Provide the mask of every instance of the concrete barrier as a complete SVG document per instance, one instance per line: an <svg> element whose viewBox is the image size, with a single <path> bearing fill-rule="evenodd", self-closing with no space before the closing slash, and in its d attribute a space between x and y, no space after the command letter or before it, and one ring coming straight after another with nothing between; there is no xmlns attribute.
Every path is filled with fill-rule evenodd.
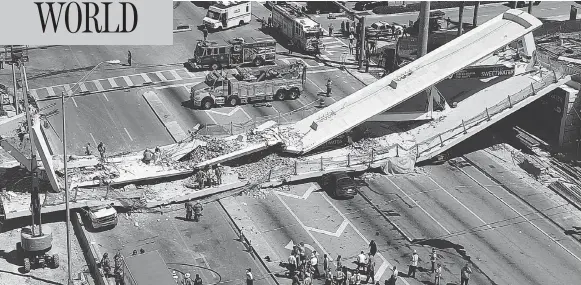
<svg viewBox="0 0 581 285"><path fill-rule="evenodd" d="M90 233L86 231L79 213L74 213L71 216L71 220L75 234L80 244L89 267L92 276L94 280L96 285L111 285L108 279L101 275L99 268L99 263L101 256L101 254L96 246L94 245L92 237Z"/></svg>

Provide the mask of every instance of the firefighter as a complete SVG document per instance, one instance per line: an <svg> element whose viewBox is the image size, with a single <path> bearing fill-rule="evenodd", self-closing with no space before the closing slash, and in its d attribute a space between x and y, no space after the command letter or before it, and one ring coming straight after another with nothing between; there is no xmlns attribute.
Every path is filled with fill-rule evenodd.
<svg viewBox="0 0 581 285"><path fill-rule="evenodd" d="M99 143L97 148L99 153L100 153L100 157L102 162L105 162L105 156L106 148L103 143L104 142L101 142Z"/></svg>
<svg viewBox="0 0 581 285"><path fill-rule="evenodd" d="M191 220L192 218L193 209L193 205L191 201L187 201L185 204L186 212L186 220Z"/></svg>
<svg viewBox="0 0 581 285"><path fill-rule="evenodd" d="M222 167L220 163L218 163L215 168L215 172L216 180L217 185L221 185L222 183L222 177L223 171Z"/></svg>
<svg viewBox="0 0 581 285"><path fill-rule="evenodd" d="M330 23L329 26L329 36L332 37L333 37L333 32L334 28L332 23Z"/></svg>
<svg viewBox="0 0 581 285"><path fill-rule="evenodd" d="M345 21L342 21L341 24L340 29L341 27L341 32L344 36L345 32Z"/></svg>
<svg viewBox="0 0 581 285"><path fill-rule="evenodd" d="M148 149L147 148L144 152L142 161L146 164L149 165L153 159L153 155L154 155L152 151Z"/></svg>
<svg viewBox="0 0 581 285"><path fill-rule="evenodd" d="M204 170L205 174L206 181L205 185L208 185L210 188L213 184L213 179L214 173L210 170L212 170L209 165L207 165Z"/></svg>
<svg viewBox="0 0 581 285"><path fill-rule="evenodd" d="M121 270L119 270L115 272L115 284L118 285L124 285L124 277L123 279L124 272Z"/></svg>
<svg viewBox="0 0 581 285"><path fill-rule="evenodd" d="M108 256L108 253L104 253L101 262L101 267L103 271L105 277L111 276L111 264L110 260Z"/></svg>
<svg viewBox="0 0 581 285"><path fill-rule="evenodd" d="M129 66L132 66L132 55L131 51L128 51L127 60Z"/></svg>
<svg viewBox="0 0 581 285"><path fill-rule="evenodd" d="M330 78L328 78L326 85L326 95L327 97L331 97L331 88L332 82Z"/></svg>
<svg viewBox="0 0 581 285"><path fill-rule="evenodd" d="M202 285L203 283L203 282L200 276L198 275L200 274L196 274L196 278L194 279L194 283L192 284L197 285Z"/></svg>
<svg viewBox="0 0 581 285"><path fill-rule="evenodd" d="M270 15L268 18L268 28L272 28L272 18Z"/></svg>
<svg viewBox="0 0 581 285"><path fill-rule="evenodd" d="M132 255L134 255L134 256L138 254L138 251L137 250L133 250Z"/></svg>
<svg viewBox="0 0 581 285"><path fill-rule="evenodd" d="M199 221L199 217L202 216L202 212L203 208L202 203L201 205L198 201L193 207L194 215L194 221L197 222Z"/></svg>
<svg viewBox="0 0 581 285"><path fill-rule="evenodd" d="M115 256L114 257L115 271L120 270L121 266L122 258L120 252L117 252Z"/></svg>

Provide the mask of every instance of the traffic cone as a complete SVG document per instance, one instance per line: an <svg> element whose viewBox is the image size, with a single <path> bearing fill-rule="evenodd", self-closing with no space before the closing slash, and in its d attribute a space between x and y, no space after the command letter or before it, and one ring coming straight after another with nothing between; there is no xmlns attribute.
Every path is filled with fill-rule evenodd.
<svg viewBox="0 0 581 285"><path fill-rule="evenodd" d="M325 100L324 96L319 96L319 106L320 108L324 108L325 106Z"/></svg>

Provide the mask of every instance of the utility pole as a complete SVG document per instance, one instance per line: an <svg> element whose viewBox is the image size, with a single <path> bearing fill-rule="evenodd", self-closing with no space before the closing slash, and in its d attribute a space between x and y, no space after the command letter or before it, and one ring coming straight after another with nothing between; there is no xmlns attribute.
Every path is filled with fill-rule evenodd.
<svg viewBox="0 0 581 285"><path fill-rule="evenodd" d="M66 116L65 99L65 95L64 90L61 94L62 123L63 131L62 129L63 145L63 155L64 177L64 182L66 213L67 250L68 276L68 284L72 284L71 267L71 258L70 235L70 231L69 227L70 219L69 193L67 160L66 135Z"/></svg>
<svg viewBox="0 0 581 285"><path fill-rule="evenodd" d="M480 3L479 1L476 1L474 5L473 20L473 28L476 28L478 24L478 11Z"/></svg>
<svg viewBox="0 0 581 285"><path fill-rule="evenodd" d="M463 32L463 18L464 6L465 4L463 0L461 3L460 1L459 12L459 24L458 29L457 36L461 36Z"/></svg>
<svg viewBox="0 0 581 285"><path fill-rule="evenodd" d="M362 69L364 61L362 60L367 56L365 53L366 40L365 33L365 18L366 17L362 16L359 18L361 25L360 34L360 49L359 68Z"/></svg>
<svg viewBox="0 0 581 285"><path fill-rule="evenodd" d="M429 25L430 1L421 1L420 4L419 27L418 40L420 44L418 51L418 58L423 56L427 54L428 39L429 31Z"/></svg>
<svg viewBox="0 0 581 285"><path fill-rule="evenodd" d="M529 1L528 4L528 13L531 14L532 14L533 8L533 1Z"/></svg>

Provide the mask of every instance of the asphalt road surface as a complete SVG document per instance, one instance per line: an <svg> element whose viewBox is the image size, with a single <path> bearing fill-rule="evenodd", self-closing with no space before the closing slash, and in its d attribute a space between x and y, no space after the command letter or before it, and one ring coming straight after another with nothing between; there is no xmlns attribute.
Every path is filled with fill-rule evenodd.
<svg viewBox="0 0 581 285"><path fill-rule="evenodd" d="M217 201L204 204L203 216L199 222L188 221L184 219L185 211L183 204L175 205L165 209L166 214L152 213L135 213L128 218L122 213L119 219L119 224L113 229L91 233L100 249L101 253L108 252L111 257L118 250L125 256L131 255L133 251L143 248L146 252L156 250L160 253L170 269L177 271L180 278L186 273L190 273L194 279L195 274L200 274L204 284L243 284L245 280L245 270L251 267L255 280L255 284L264 285L274 285L272 278L267 274L262 265L247 252L243 244L238 241L238 237L229 219Z"/></svg>
<svg viewBox="0 0 581 285"><path fill-rule="evenodd" d="M581 265L581 246L543 217L471 166L464 166L459 169L446 164L426 167L421 174L385 176L380 174L360 190L364 197L359 195L350 200L335 200L319 190L316 184L310 183L292 186L286 191L277 191L263 199L255 199L248 197L237 197L239 202L273 249L284 259L289 255L288 245L291 240L295 243L303 241L321 253L329 253L333 259L340 253L344 259L344 263L352 267L351 262L361 250L367 250L368 240L375 240L382 255L377 260L378 267L384 264L397 265L403 277L410 284L429 283L434 279L430 272L429 254L432 247L437 248L438 260L443 266L445 284L459 284L460 268L468 261L473 270L471 284L574 284L579 277L578 269ZM420 256L420 270L415 279L406 276L411 253L415 248ZM383 279L389 277L391 270L385 267L377 272ZM393 221L412 243L402 237L403 235L387 221L386 217ZM516 180L506 187L518 187L523 182Z"/></svg>
<svg viewBox="0 0 581 285"><path fill-rule="evenodd" d="M361 82L335 66L325 65L325 59L338 58L345 48L339 40L332 38L327 40L336 41L335 45L330 44L322 61L295 53L289 56L281 45L278 58L283 61L300 59L308 65L308 74L304 94L296 101L274 102L269 106L255 107L251 105L233 108L219 108L208 111L194 110L188 104L190 87L204 80L205 73L187 70L183 64L191 57L197 41L203 35L197 28L206 12L205 8L191 2L176 2L174 10L174 26L191 25L192 31L174 33L174 44L169 46L53 46L32 49L29 53L30 60L27 70L32 95L40 100L41 113L59 112L49 117L49 123L45 131L53 153L62 154L62 124L59 95L72 89L76 95L66 101L68 154L83 154L85 145L90 142L94 147L101 141L105 143L109 155L174 143L175 141L159 118L160 114L155 112L142 95L148 91L156 92L165 109L172 113L180 127L185 131L192 129L197 124L207 127L210 134L226 135L230 132L229 124L248 125L255 117L262 121L267 118L286 123L298 120L317 111L315 106L318 96L325 88L326 80L330 78L333 83L332 98L326 99L329 104L348 95L364 86ZM248 38L263 38L268 36L261 30L261 24L257 19L268 18L269 11L259 3L253 2L253 20L250 24L210 34L208 40L221 42L243 35ZM120 59L120 65L102 64L95 68L100 62ZM132 52L132 66L127 65L127 51ZM145 82L154 82L152 86L138 87ZM75 86L86 75L82 85ZM129 87L123 91L114 88ZM298 109L302 111L287 114Z"/></svg>

